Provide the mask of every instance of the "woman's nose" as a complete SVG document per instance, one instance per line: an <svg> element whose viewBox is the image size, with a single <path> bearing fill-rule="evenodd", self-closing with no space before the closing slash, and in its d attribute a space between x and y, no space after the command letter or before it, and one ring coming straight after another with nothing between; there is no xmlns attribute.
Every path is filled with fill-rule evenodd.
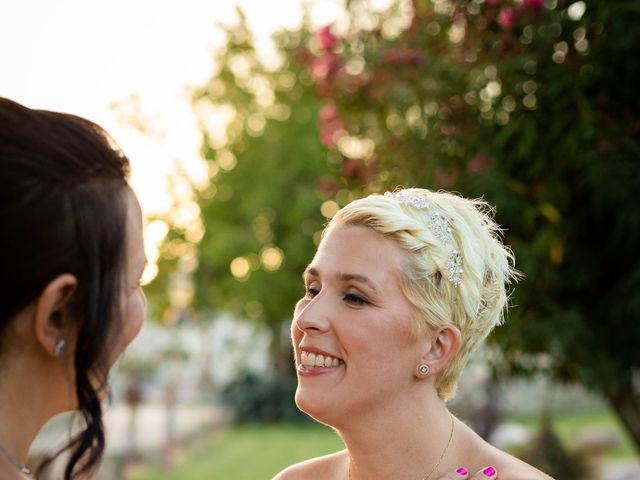
<svg viewBox="0 0 640 480"><path fill-rule="evenodd" d="M320 293L305 305L300 308L296 309L294 320L295 326L301 331L309 334L326 332L330 326L328 306L326 300L322 298L322 294Z"/></svg>

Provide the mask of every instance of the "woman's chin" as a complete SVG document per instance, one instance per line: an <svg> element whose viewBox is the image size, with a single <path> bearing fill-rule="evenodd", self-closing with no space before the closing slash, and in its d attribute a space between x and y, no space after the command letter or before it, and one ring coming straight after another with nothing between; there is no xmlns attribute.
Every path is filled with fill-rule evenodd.
<svg viewBox="0 0 640 480"><path fill-rule="evenodd" d="M310 392L302 390L299 386L296 392L295 399L296 406L304 413L315 420L326 425L332 426L336 417L340 415L339 411L336 404L318 395L314 395Z"/></svg>

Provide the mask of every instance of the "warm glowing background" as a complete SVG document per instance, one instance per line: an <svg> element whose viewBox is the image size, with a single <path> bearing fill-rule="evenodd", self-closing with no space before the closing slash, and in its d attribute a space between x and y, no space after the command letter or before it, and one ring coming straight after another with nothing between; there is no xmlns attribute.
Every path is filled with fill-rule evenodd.
<svg viewBox="0 0 640 480"><path fill-rule="evenodd" d="M107 451L97 480L260 479L294 461L343 448L333 431L310 424L295 424L302 416L291 400L295 384L288 336L292 307L304 291L299 276L311 258L325 220L357 196L405 185L458 191L469 197L483 196L493 206L524 278L513 291L510 315L466 369L451 410L497 446L555 461L554 477L578 479L586 458L599 479L627 480L640 478L640 367L637 354L640 280L638 240L640 209L633 199L640 189L638 97L640 11L634 3L599 0L97 0L0 0L0 94L35 108L65 111L86 117L105 127L132 160L132 182L146 215L148 322L112 375L114 403L106 410ZM51 449L52 440L68 434L65 418L46 427L30 452L33 458ZM229 410L249 426L229 423ZM237 6L246 14L246 25L238 19ZM272 32L289 29L272 42Z"/></svg>
<svg viewBox="0 0 640 480"><path fill-rule="evenodd" d="M190 0L182 2L143 0L117 0L100 2L77 0L28 0L17 2L2 0L0 4L0 94L31 107L70 112L90 119L106 128L128 155L132 163L132 184L147 215L166 214L173 209L172 218L183 224L191 222L199 214L192 203L190 189L183 185L168 191L167 181L178 169L197 185L207 181L207 172L199 153L201 139L191 105L193 88L204 84L213 72L212 50L224 40L217 23L232 24L237 18L236 7L242 8L264 58L274 61L270 38L273 32L284 27L292 28L300 23L303 11L302 0L240 0L228 1ZM147 284L156 274L157 245L166 232L166 225L157 221L147 225L147 253L151 261L143 279ZM334 21L343 11L342 1L334 0L317 0L309 3L311 18L319 25Z"/></svg>

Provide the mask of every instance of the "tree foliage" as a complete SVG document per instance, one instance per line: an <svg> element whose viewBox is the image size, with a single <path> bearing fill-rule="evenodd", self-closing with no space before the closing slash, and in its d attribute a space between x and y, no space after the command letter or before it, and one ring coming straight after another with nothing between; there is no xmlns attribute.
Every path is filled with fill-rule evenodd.
<svg viewBox="0 0 640 480"><path fill-rule="evenodd" d="M306 22L298 31L282 33L275 42L283 63L269 69L258 59L245 24L227 30L228 45L215 58L220 71L197 94L195 104L233 113L223 142L205 128L205 156L211 164L212 186L201 195L200 204L207 230L200 246L200 266L197 273L198 305L233 310L247 317L263 319L277 331L301 292L299 276L314 252L312 238L321 227L320 207L325 200L326 213L360 195L405 185L456 190L467 196L483 196L493 205L525 278L515 290L508 323L491 338L501 351L500 374L545 371L558 379L581 382L607 398L634 440L640 447L640 357L637 346L640 342L640 205L633 198L640 189L638 95L639 76L640 10L633 1L499 0L397 0L386 12L374 13L365 1L348 0L346 20L309 35ZM285 255L277 270L264 262L266 250Z"/></svg>
<svg viewBox="0 0 640 480"><path fill-rule="evenodd" d="M282 63L275 70L266 67L256 52L251 35L241 14L239 25L226 28L227 43L217 54L215 60L218 70L214 76L195 96L195 106L201 118L227 112L229 121L225 132L203 129L204 141L203 154L208 163L212 179L209 188L198 196L206 231L199 245L199 267L196 273L196 307L231 311L243 318L265 323L273 329L277 347L283 323L291 318L294 305L303 293L301 274L313 255L315 247L313 240L325 223L319 212L323 199L317 187L318 180L330 172L324 150L317 136L316 124L320 101L314 96L310 75L295 58L294 50L304 39L305 32L282 33L275 41Z"/></svg>
<svg viewBox="0 0 640 480"><path fill-rule="evenodd" d="M469 196L483 196L497 207L497 221L503 226L525 279L515 290L508 324L492 337L502 353L502 374L543 370L562 380L579 381L606 397L640 449L640 357L637 346L640 342L640 207L633 194L640 191L640 123L637 90L640 80L637 58L640 42L640 10L636 2L537 0L436 1L416 0L410 5L400 2L382 16L371 15L363 2L349 1L350 24L324 28L318 35L318 47L310 49L309 69L313 72L318 96L324 99L321 133L333 156L339 158L344 171L335 188L347 186L359 192L383 191L399 184L451 189Z"/></svg>

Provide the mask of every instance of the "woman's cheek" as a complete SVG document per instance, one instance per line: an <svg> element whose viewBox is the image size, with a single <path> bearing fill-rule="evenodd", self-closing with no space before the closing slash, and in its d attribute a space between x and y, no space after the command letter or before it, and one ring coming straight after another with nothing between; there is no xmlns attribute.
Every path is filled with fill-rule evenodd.
<svg viewBox="0 0 640 480"><path fill-rule="evenodd" d="M139 333L146 317L146 310L147 304L146 297L141 288L138 288L128 300L123 317L124 329L124 344L123 349L127 347L135 338Z"/></svg>
<svg viewBox="0 0 640 480"><path fill-rule="evenodd" d="M121 312L120 328L113 331L112 344L109 356L109 367L112 367L123 353L127 346L133 341L140 331L143 325L146 314L146 298L140 288L135 291L127 294L122 303Z"/></svg>

